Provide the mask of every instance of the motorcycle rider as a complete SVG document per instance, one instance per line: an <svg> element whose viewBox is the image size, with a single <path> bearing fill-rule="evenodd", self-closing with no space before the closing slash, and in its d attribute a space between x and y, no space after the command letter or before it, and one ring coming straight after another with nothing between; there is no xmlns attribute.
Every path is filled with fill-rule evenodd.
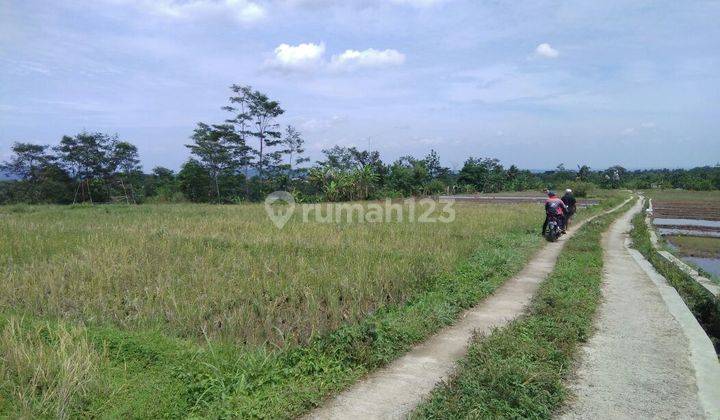
<svg viewBox="0 0 720 420"><path fill-rule="evenodd" d="M559 223L563 233L565 233L564 214L567 214L568 209L564 202L552 191L547 191L548 198L545 202L545 211L546 215L544 223L543 223L541 235L544 236L549 222L552 217L556 217Z"/></svg>
<svg viewBox="0 0 720 420"><path fill-rule="evenodd" d="M569 225L569 221L576 211L576 200L571 189L565 189L565 193L561 199L566 206L568 211L565 215L564 228L567 228Z"/></svg>

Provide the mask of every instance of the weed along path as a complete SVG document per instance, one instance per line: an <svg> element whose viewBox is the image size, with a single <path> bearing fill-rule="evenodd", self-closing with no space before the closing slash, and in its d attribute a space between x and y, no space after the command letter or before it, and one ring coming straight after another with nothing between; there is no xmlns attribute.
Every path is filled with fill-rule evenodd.
<svg viewBox="0 0 720 420"><path fill-rule="evenodd" d="M580 352L580 364L569 386L576 396L561 413L561 418L720 418L720 367L712 344L679 296L638 252L628 248L628 235L633 215L641 210L641 201L613 224L603 237L604 260L603 299L596 318L596 331Z"/></svg>
<svg viewBox="0 0 720 420"><path fill-rule="evenodd" d="M323 406L309 414L308 418L317 419L360 418L402 418L408 415L439 382L448 379L454 370L456 362L465 355L470 340L474 333L490 333L494 328L503 326L523 313L541 283L553 270L556 261L567 239L582 226L583 222L577 222L561 240L544 246L517 276L507 281L490 296L476 306L465 312L458 322L435 335L386 367L375 372L329 401ZM625 203L607 212L614 211Z"/></svg>

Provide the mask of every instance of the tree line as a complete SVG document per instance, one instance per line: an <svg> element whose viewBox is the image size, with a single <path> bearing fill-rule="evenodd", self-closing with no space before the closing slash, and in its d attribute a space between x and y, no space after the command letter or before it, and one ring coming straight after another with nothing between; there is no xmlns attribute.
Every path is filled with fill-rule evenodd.
<svg viewBox="0 0 720 420"><path fill-rule="evenodd" d="M505 168L497 159L469 157L458 171L441 165L439 155L433 150L423 158L404 156L392 162L383 162L378 151L336 146L323 151L323 158L310 166L305 155L303 135L293 126L281 127L278 120L285 112L278 102L249 86L232 85L228 105L221 108L229 114L224 121L213 123L198 122L186 146L191 155L178 171L156 166L149 174L142 171L137 146L114 135L95 132L82 132L74 136L63 136L58 145L54 146L17 142L12 147L12 156L0 165L0 171L13 179L0 182L0 203L44 203L113 202L130 203L153 202L201 202L232 203L262 200L270 191L289 190L301 201L338 201L458 193L517 191L573 185L580 196L590 188L680 188L696 190L720 189L720 166L669 170L627 170L619 165L596 171L585 165L569 170L562 163L553 170L538 173L512 166Z"/></svg>

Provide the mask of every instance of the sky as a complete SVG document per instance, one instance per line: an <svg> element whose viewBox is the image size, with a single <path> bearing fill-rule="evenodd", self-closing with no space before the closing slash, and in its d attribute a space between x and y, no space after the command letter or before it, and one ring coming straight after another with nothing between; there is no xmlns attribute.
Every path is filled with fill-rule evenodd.
<svg viewBox="0 0 720 420"><path fill-rule="evenodd" d="M630 168L687 167L718 164L720 157L720 1L655 1L431 0L0 0L0 160L7 159L13 141L56 145L61 137L86 130L114 133L138 146L145 171L159 165L177 169L189 156L186 144L196 122L219 123L229 116L220 108L227 104L231 84L250 85L279 101L286 112L278 123L294 125L304 135L308 156L319 160L322 149L337 145L379 150L386 162L408 154L421 157L435 148L445 165L458 170L467 156L499 158L504 164L536 169L585 164L598 170L617 164Z"/></svg>

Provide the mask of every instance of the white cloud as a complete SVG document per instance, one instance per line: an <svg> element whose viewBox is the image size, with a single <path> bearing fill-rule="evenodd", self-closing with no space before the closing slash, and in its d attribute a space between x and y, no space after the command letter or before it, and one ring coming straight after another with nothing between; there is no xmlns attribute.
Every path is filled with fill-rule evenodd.
<svg viewBox="0 0 720 420"><path fill-rule="evenodd" d="M404 63L405 59L405 55L393 49L377 50L371 48L363 51L353 50L347 50L341 54L333 56L330 65L334 69L339 69L374 68L400 65Z"/></svg>
<svg viewBox="0 0 720 420"><path fill-rule="evenodd" d="M425 8L435 6L450 0L275 0L276 3L293 7L316 9L322 8L337 7L370 8L368 7L376 8L389 3L402 6L406 6L418 8Z"/></svg>
<svg viewBox="0 0 720 420"><path fill-rule="evenodd" d="M557 58L559 55L559 51L553 48L550 44L546 43L541 43L536 47L535 51L536 55L547 58Z"/></svg>
<svg viewBox="0 0 720 420"><path fill-rule="evenodd" d="M639 127L629 127L622 130L620 134L624 136L631 136L642 133L642 132L646 133L655 129L657 125L651 121L649 122L643 122L639 124Z"/></svg>
<svg viewBox="0 0 720 420"><path fill-rule="evenodd" d="M392 3L403 5L407 5L415 7L428 7L436 5L445 2L445 0L391 0Z"/></svg>
<svg viewBox="0 0 720 420"><path fill-rule="evenodd" d="M304 43L294 46L284 43L275 48L274 53L274 58L267 63L272 67L287 70L308 70L323 65L323 58L325 51L325 47L324 43L317 44L311 43Z"/></svg>
<svg viewBox="0 0 720 420"><path fill-rule="evenodd" d="M423 138L418 138L414 139L414 141L420 144L425 145L439 145L445 143L445 140L441 138L437 137L421 137Z"/></svg>
<svg viewBox="0 0 720 420"><path fill-rule="evenodd" d="M185 19L209 17L230 17L238 21L245 23L256 21L264 17L266 13L265 8L259 4L251 0L191 0L187 1L169 0L114 0L115 2L132 4L143 11L165 17L179 19Z"/></svg>
<svg viewBox="0 0 720 420"><path fill-rule="evenodd" d="M321 132L337 126L347 121L347 117L336 115L334 115L329 118L316 118L302 119L299 125L302 131L306 131Z"/></svg>
<svg viewBox="0 0 720 420"><path fill-rule="evenodd" d="M303 43L294 46L284 43L275 48L272 59L265 62L267 67L285 71L307 71L311 70L344 71L373 68L378 68L401 65L405 60L405 55L393 49L377 50L372 48L361 51L349 49L338 55L333 55L329 61L325 57L325 43Z"/></svg>

